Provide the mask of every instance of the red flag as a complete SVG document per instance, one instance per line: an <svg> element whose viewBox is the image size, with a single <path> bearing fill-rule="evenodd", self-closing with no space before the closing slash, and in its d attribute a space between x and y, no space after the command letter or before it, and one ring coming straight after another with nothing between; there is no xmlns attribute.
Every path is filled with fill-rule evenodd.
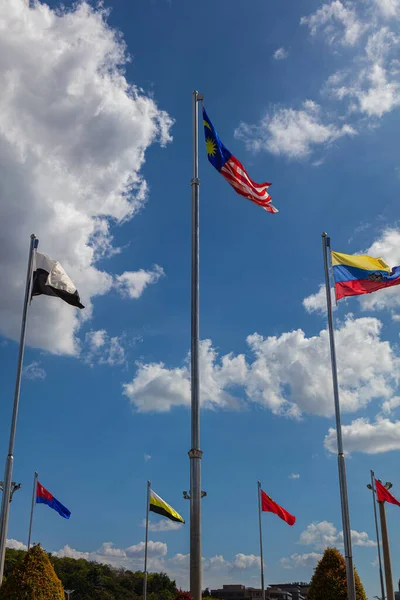
<svg viewBox="0 0 400 600"><path fill-rule="evenodd" d="M375 480L376 486L377 498L378 502L386 502L400 506L400 502L386 489L384 485L377 480Z"/></svg>
<svg viewBox="0 0 400 600"><path fill-rule="evenodd" d="M293 526L296 521L296 517L293 516L280 506L274 501L262 490L261 492L262 511L266 512L270 512L275 514L291 526Z"/></svg>

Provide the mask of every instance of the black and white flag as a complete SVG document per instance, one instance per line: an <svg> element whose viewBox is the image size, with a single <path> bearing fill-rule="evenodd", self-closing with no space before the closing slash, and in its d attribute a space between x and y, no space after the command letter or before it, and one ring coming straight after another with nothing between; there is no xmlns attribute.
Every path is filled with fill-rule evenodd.
<svg viewBox="0 0 400 600"><path fill-rule="evenodd" d="M79 294L76 287L59 262L52 260L47 256L36 252L35 257L33 271L32 296L42 295L55 296L60 298L71 305L83 309L84 307L80 301Z"/></svg>

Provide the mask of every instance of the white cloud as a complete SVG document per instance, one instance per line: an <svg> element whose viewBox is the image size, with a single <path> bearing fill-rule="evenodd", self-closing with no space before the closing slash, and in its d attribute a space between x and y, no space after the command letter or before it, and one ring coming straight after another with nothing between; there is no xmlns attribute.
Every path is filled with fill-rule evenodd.
<svg viewBox="0 0 400 600"><path fill-rule="evenodd" d="M289 55L288 51L283 47L279 47L275 52L274 51L273 58L277 60L282 60L286 59Z"/></svg>
<svg viewBox="0 0 400 600"><path fill-rule="evenodd" d="M302 532L298 543L304 545L310 545L319 550L323 550L327 547L337 546L342 548L343 544L343 532L338 532L335 526L331 522L323 521L322 522L312 523ZM351 531L352 542L353 546L370 547L376 546L375 542L369 538L367 532L359 532L355 530Z"/></svg>
<svg viewBox="0 0 400 600"><path fill-rule="evenodd" d="M141 297L146 287L159 281L159 279L165 275L163 270L160 266L155 265L153 271L147 271L142 269L138 271L124 272L123 274L116 277L116 286L121 295L126 298L137 299Z"/></svg>
<svg viewBox="0 0 400 600"><path fill-rule="evenodd" d="M0 40L0 196L2 200L0 210L3 232L0 244L0 263L3 275L9 283L8 293L0 298L0 333L17 340L20 326L20 307L23 296L23 274L26 270L29 235L34 231L40 239L40 249L61 263L79 289L85 309L81 312L54 298L40 297L33 300L28 323L28 343L54 353L77 354L79 350L77 334L83 320L90 318L93 310L92 299L109 291L112 285L112 276L96 267L97 259L112 251L111 224L132 218L142 206L147 196L147 185L141 174L147 148L154 142L164 145L171 139L169 133L172 122L169 116L158 108L153 99L126 81L122 70L126 61L125 46L119 34L106 24L106 12L83 2L64 13L60 9L56 12L38 0L30 9L24 2L4 0L0 4L0 20L3 25Z"/></svg>
<svg viewBox="0 0 400 600"><path fill-rule="evenodd" d="M304 554L293 554L289 557L282 558L280 561L280 565L285 569L304 568L314 568L322 557L322 554L314 552L310 553Z"/></svg>
<svg viewBox="0 0 400 600"><path fill-rule="evenodd" d="M138 371L132 382L123 385L124 394L129 398L133 406L141 412L166 412L175 406L190 406L190 373L187 359L185 367L169 369L162 363L153 363L145 365L139 365ZM246 379L247 369L245 359L243 355L234 356L230 354L222 357L218 363L217 351L213 348L210 340L203 340L200 345L200 362L201 400L204 408L220 408L237 406L239 401L224 390L234 385L243 385Z"/></svg>
<svg viewBox="0 0 400 600"><path fill-rule="evenodd" d="M390 112L400 104L400 87L398 79L398 62L396 58L400 38L387 27L380 27L372 31L367 40L365 47L354 62L355 67L334 74L328 79L327 88L331 90L334 96L340 100L349 97L351 102L350 109L353 113L358 111L372 118L380 118L386 113Z"/></svg>
<svg viewBox="0 0 400 600"><path fill-rule="evenodd" d="M400 9L400 4L399 0L375 0L380 10L385 17L389 18L398 16Z"/></svg>
<svg viewBox="0 0 400 600"><path fill-rule="evenodd" d="M389 414L391 414L394 410L400 406L400 396L395 396L382 403L382 413Z"/></svg>
<svg viewBox="0 0 400 600"><path fill-rule="evenodd" d="M362 452L368 454L377 454L400 449L400 421L392 421L387 418L377 418L372 424L369 419L363 418L359 418L355 420L349 425L342 426L343 441L346 452ZM325 448L331 452L336 454L336 429L330 428L324 442Z"/></svg>
<svg viewBox="0 0 400 600"><path fill-rule="evenodd" d="M86 333L85 340L86 347L85 352L85 361L92 366L96 363L111 366L118 366L126 364L125 350L122 344L123 338L118 336L110 337L103 328L102 330L93 330Z"/></svg>
<svg viewBox="0 0 400 600"><path fill-rule="evenodd" d="M51 553L59 557L83 558L87 560L109 564L115 567L120 567L133 570L143 570L144 541L126 549L119 549L110 542L105 542L96 552L82 552L66 546L57 552ZM231 581L236 577L243 577L248 572L259 571L260 565L260 558L254 555L247 555L240 553L234 556L232 560L226 560L221 554L208 558L202 557L203 571L206 580L204 585L218 585L222 575L226 581ZM177 554L168 558L166 544L149 541L149 570L167 573L171 578L176 580L179 586L186 586L188 582L190 558L189 554ZM23 546L20 542L12 541Z"/></svg>
<svg viewBox="0 0 400 600"><path fill-rule="evenodd" d="M167 555L167 546L164 542L160 542L148 541L148 556L153 557L163 557ZM125 550L126 556L131 557L144 557L145 542L141 542L131 546Z"/></svg>
<svg viewBox="0 0 400 600"><path fill-rule="evenodd" d="M153 522L149 521L149 531L155 532L159 532L176 531L182 528L184 524L165 519L159 521ZM145 521L141 524L145 527Z"/></svg>
<svg viewBox="0 0 400 600"><path fill-rule="evenodd" d="M289 473L289 479L298 479L300 478L300 474L295 473L291 473L290 475Z"/></svg>
<svg viewBox="0 0 400 600"><path fill-rule="evenodd" d="M256 359L252 364L247 380L247 394L251 399L267 406L275 413L292 414L296 415L305 412L326 416L333 415L332 384L328 334L325 329L317 336L307 338L302 330L282 334L278 337L272 336L264 339L258 333L248 337L249 346L256 355ZM359 319L347 318L345 322L336 328L336 339L342 411L353 412L365 406L374 398L387 398L391 396L396 382L396 370L399 362L388 342L381 341L380 336L382 325L380 321L371 318Z"/></svg>
<svg viewBox="0 0 400 600"><path fill-rule="evenodd" d="M354 9L347 6L338 0L334 0L333 2L325 4L314 13L306 17L302 17L300 23L308 26L312 35L316 35L320 30L330 45L339 41L342 45L354 46L359 39L363 31L364 27L363 23L359 19Z"/></svg>
<svg viewBox="0 0 400 600"><path fill-rule="evenodd" d="M40 379L42 380L46 378L46 371L40 366L40 362L33 361L33 362L23 368L23 376L26 378L31 380Z"/></svg>
<svg viewBox="0 0 400 600"><path fill-rule="evenodd" d="M63 547L63 548L56 552L51 553L60 558L64 558L65 557L69 558L78 559L82 558L86 560L91 560L89 552L81 552L76 550L72 548L68 545L67 545Z"/></svg>
<svg viewBox="0 0 400 600"><path fill-rule="evenodd" d="M391 268L392 267L400 265L400 230L396 229L386 229L378 239L367 249L365 253L372 256L383 258ZM400 294L398 286L394 286L385 290L380 290L375 293L362 296L360 299L361 308L366 311L377 310L389 310L394 311L400 307Z"/></svg>
<svg viewBox="0 0 400 600"><path fill-rule="evenodd" d="M355 129L347 124L343 124L339 126L332 123L324 123L321 107L313 101L307 99L300 110L289 108L281 108L271 114L267 113L258 125L249 125L242 122L235 132L235 137L244 141L247 148L253 151L266 150L276 155L285 155L290 158L299 159L306 157L310 154L314 146L323 145L328 145L341 137L348 135L356 135Z"/></svg>
<svg viewBox="0 0 400 600"><path fill-rule="evenodd" d="M235 556L232 563L232 568L242 570L256 568L260 569L261 565L261 561L259 556L252 555L245 555L240 553Z"/></svg>
<svg viewBox="0 0 400 600"><path fill-rule="evenodd" d="M256 333L247 337L247 342L252 358L247 361L244 356L229 354L219 357L210 340L203 341L200 346L201 388L201 407L211 409L241 406L244 402L257 403L277 414L297 418L304 412L330 417L334 411L328 333L324 330L309 339L301 329L275 336L264 337ZM354 412L366 406L373 399L386 400L393 396L393 391L397 383L397 372L399 360L389 343L381 340L382 323L376 318L354 319L350 316L336 328L336 341L338 352L338 368L342 410L346 412ZM163 363L139 365L136 375L130 383L123 384L123 392L139 412L166 412L177 406L190 406L189 368L187 364L181 367L167 368ZM232 388L237 390L236 396L232 395Z"/></svg>
<svg viewBox="0 0 400 600"><path fill-rule="evenodd" d="M23 543L14 539L7 539L6 546L8 548L16 550L27 550L27 546Z"/></svg>
<svg viewBox="0 0 400 600"><path fill-rule="evenodd" d="M318 292L303 299L303 305L308 313L315 313L326 314L327 310L326 289L325 284L321 284ZM332 308L335 310L336 308L335 295L335 291L332 286L331 291Z"/></svg>

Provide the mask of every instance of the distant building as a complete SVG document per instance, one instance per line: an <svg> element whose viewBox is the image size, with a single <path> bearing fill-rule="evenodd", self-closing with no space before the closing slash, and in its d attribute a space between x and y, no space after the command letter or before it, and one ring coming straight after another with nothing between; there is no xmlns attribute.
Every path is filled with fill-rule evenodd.
<svg viewBox="0 0 400 600"><path fill-rule="evenodd" d="M309 584L298 582L292 582L294 583L282 584L274 584L270 586L268 591L270 594L270 590L279 590L291 593L292 600L305 600L306 598L309 587Z"/></svg>
<svg viewBox="0 0 400 600"><path fill-rule="evenodd" d="M295 583L283 584L276 584L269 586L266 592L266 600L306 600L306 595L310 584L295 582ZM230 585L223 585L222 589L211 590L211 596L220 600L262 600L262 589L249 587L247 588L243 585Z"/></svg>

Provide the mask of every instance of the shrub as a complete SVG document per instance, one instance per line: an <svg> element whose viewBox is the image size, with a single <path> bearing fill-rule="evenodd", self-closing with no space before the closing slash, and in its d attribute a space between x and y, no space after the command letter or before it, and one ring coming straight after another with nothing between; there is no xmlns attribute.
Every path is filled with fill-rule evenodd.
<svg viewBox="0 0 400 600"><path fill-rule="evenodd" d="M322 558L319 562L312 578L307 596L307 600L347 600L347 587L346 564L345 559L336 548L327 548ZM367 600L364 588L355 569L355 576L356 596L357 600Z"/></svg>
<svg viewBox="0 0 400 600"><path fill-rule="evenodd" d="M56 575L47 555L39 545L32 547L10 573L6 581L0 589L0 600L65 600L64 591L61 582Z"/></svg>

